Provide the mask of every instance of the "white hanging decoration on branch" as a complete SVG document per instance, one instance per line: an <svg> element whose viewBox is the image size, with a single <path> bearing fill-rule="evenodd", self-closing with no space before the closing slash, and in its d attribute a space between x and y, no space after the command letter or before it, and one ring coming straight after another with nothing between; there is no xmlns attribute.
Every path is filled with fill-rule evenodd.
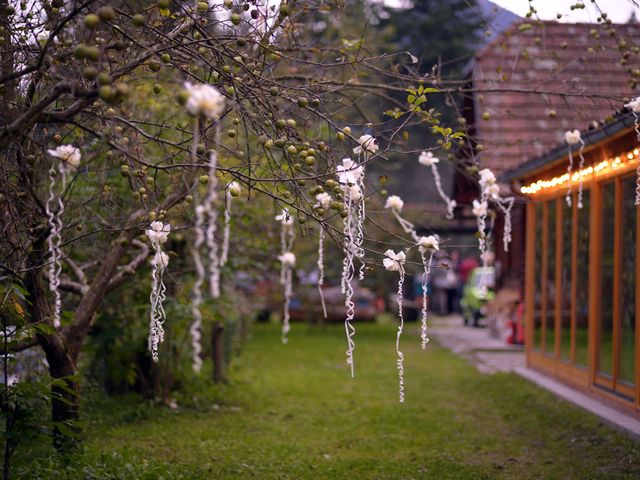
<svg viewBox="0 0 640 480"><path fill-rule="evenodd" d="M406 260L406 256L404 252L396 253L390 249L385 252L385 257L383 260L384 267L389 271L397 271L399 274L397 297L399 312L399 324L396 336L397 365L399 381L399 400L402 404L405 398L404 387L404 356L400 348L400 341L404 326L403 309L403 287L405 275L404 266Z"/></svg>
<svg viewBox="0 0 640 480"><path fill-rule="evenodd" d="M295 254L291 252L285 252L278 257L282 265L283 274L284 296L283 324L282 327L282 343L286 344L288 341L288 334L290 330L290 314L289 310L292 297L292 275L296 260Z"/></svg>
<svg viewBox="0 0 640 480"><path fill-rule="evenodd" d="M228 259L230 240L231 210L232 198L240 196L241 191L241 187L239 183L235 181L231 181L227 187L225 196L226 200L225 209L225 223L224 227L222 251L220 257L220 265L224 266Z"/></svg>
<svg viewBox="0 0 640 480"><path fill-rule="evenodd" d="M481 197L480 199L474 199L472 203L472 212L474 216L476 216L478 228L478 238L480 255L484 266L486 266L487 257L486 229L486 217L488 213L488 204L486 200Z"/></svg>
<svg viewBox="0 0 640 480"><path fill-rule="evenodd" d="M79 149L71 145L61 145L52 150L46 150L49 155L60 160L57 167L53 164L49 170L49 194L46 201L45 209L48 219L50 232L47 240L49 257L49 288L54 297L53 324L54 328L60 327L61 323L62 301L59 287L62 268L61 264L62 254L61 247L63 223L62 218L64 211L64 202L62 196L56 195L56 177L58 172L62 178L62 190L66 185L66 176L78 168L81 158L81 154ZM53 207L57 202L57 207L54 212Z"/></svg>
<svg viewBox="0 0 640 480"><path fill-rule="evenodd" d="M359 215L365 211L359 208L359 203L363 203L363 196L359 186L364 176L364 170L349 158L344 158L341 165L337 167L338 180L343 193L344 208L346 212L343 231L344 240L343 247L344 256L341 283L342 292L345 296L346 317L345 322L345 330L347 341L347 364L350 368L352 377L355 376L354 354L355 344L354 338L355 328L351 322L355 315L355 304L353 300L354 291L352 283L355 273L354 259L359 251L358 240L360 220Z"/></svg>
<svg viewBox="0 0 640 480"><path fill-rule="evenodd" d="M203 300L202 291L202 286L205 280L205 271L200 252L205 240L204 224L205 220L205 208L201 205L197 205L195 211L196 218L194 230L195 234L195 238L192 251L192 255L196 272L196 278L192 290L192 297L191 310L194 319L190 327L190 331L192 347L192 365L195 373L200 373L203 363L201 357L202 348L201 343L202 313L200 309Z"/></svg>
<svg viewBox="0 0 640 480"><path fill-rule="evenodd" d="M295 256L292 252L295 238L295 232L293 226L293 218L290 214L287 208L283 208L282 213L276 216L275 220L281 223L281 253L278 257L281 263L281 271L280 282L284 287L284 293L285 297L282 328L282 344L288 343L288 334L290 330L290 320L289 309L292 292L292 270L295 263Z"/></svg>
<svg viewBox="0 0 640 480"><path fill-rule="evenodd" d="M191 337L193 369L197 374L202 370L201 343L202 313L200 309L203 300L202 287L208 270L210 293L213 298L217 298L220 293L219 281L220 277L220 262L217 251L217 244L215 239L217 216L215 203L217 199L217 179L216 175L217 163L217 155L214 151L209 154L208 185L208 192L202 204L195 202L195 238L192 250L192 255L196 272L196 278L192 291L191 311L194 319L189 329ZM224 111L225 103L225 97L214 87L207 84L194 84L187 82L183 85L188 96L184 107L190 114L196 117L203 115L211 121L217 121ZM193 140L193 163L197 163L197 149L199 142L198 122L196 118ZM205 242L209 251L207 256L209 261L207 268L203 264L201 250Z"/></svg>
<svg viewBox="0 0 640 480"><path fill-rule="evenodd" d="M167 242L171 228L170 224L164 224L158 220L150 223L150 228L145 232L155 253L151 261L152 271L152 285L150 297L151 308L150 317L150 327L148 345L154 362L158 362L158 352L159 344L164 341L164 333L163 326L166 316L163 305L166 295L166 288L163 281L163 275L168 265L169 257L166 253L162 251L162 245Z"/></svg>
<svg viewBox="0 0 640 480"><path fill-rule="evenodd" d="M431 168L435 183L437 192L446 204L447 210L446 218L451 220L454 216L454 211L457 205L456 201L452 199L444 192L441 181L441 177L438 168L439 159L433 155L432 151L423 151L419 157L419 162L420 164Z"/></svg>
<svg viewBox="0 0 640 480"><path fill-rule="evenodd" d="M583 169L585 160L583 154L585 144L581 137L580 131L576 129L572 131L565 131L565 139L568 145L569 165L566 173L569 175L568 188L566 196L566 202L568 206L572 205L572 180L573 159L572 146L580 144L579 155L580 159L579 166L579 172ZM579 175L578 209L582 209L583 205L582 199L583 197L583 176Z"/></svg>
<svg viewBox="0 0 640 480"><path fill-rule="evenodd" d="M437 237L433 235L425 237L423 236L418 239L418 244L424 269L422 282L421 286L423 295L423 304L421 314L421 347L424 351L429 340L427 328L428 292L428 286L430 274L434 253L439 250L439 242ZM428 253L428 260L426 256Z"/></svg>
<svg viewBox="0 0 640 480"><path fill-rule="evenodd" d="M511 211L515 201L513 196L503 198L500 194L500 189L495 176L490 169L484 169L479 172L480 176L479 184L485 201L492 200L498 207L503 214L504 218L503 239L503 248L505 252L509 252L509 246L512 240L512 224Z"/></svg>
<svg viewBox="0 0 640 480"><path fill-rule="evenodd" d="M325 301L323 289L324 279L324 228L321 222L319 226L318 255L317 265L319 270L319 274L317 286L322 307L324 319L328 318L327 317L326 303ZM316 195L316 203L314 208L326 211L330 208L332 199L328 193L323 192Z"/></svg>
<svg viewBox="0 0 640 480"><path fill-rule="evenodd" d="M423 276L421 285L422 289L423 304L421 312L421 343L422 349L426 349L426 345L429 341L427 333L428 297L427 293L433 255L439 248L439 243L437 237L432 235L425 237L419 237L413 224L400 216L404 203L402 199L396 195L392 195L387 198L385 208L391 210L405 232L411 235L413 239L419 247L423 269ZM427 252L429 255L427 259Z"/></svg>
<svg viewBox="0 0 640 480"><path fill-rule="evenodd" d="M362 174L356 184L359 190L362 200L357 205L358 210L356 244L357 249L356 254L360 262L359 273L359 280L363 280L365 272L365 264L364 260L365 252L363 247L364 237L364 223L366 215L364 198L365 194L364 174L365 170L364 166L371 156L377 154L379 147L377 140L371 135L366 134L359 137L358 142L358 146L354 147L353 151L361 162Z"/></svg>
<svg viewBox="0 0 640 480"><path fill-rule="evenodd" d="M630 102L624 105L631 110L634 116L634 126L637 140L640 144L640 132L639 119L638 115L640 112L640 97L637 97ZM640 163L636 170L636 187L635 206L640 205Z"/></svg>

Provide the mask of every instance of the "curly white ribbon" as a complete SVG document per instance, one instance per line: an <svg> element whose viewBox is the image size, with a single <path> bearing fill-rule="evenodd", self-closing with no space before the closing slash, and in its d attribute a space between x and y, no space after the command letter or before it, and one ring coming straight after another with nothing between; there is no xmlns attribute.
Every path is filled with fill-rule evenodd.
<svg viewBox="0 0 640 480"><path fill-rule="evenodd" d="M578 209L583 209L583 175L580 175L579 182L578 205ZM583 155L583 151L585 147L585 142L581 137L580 141L581 147L580 145L579 154L580 159L579 166L579 171L583 171L585 160ZM571 179L570 180L571 183Z"/></svg>
<svg viewBox="0 0 640 480"><path fill-rule="evenodd" d="M200 309L203 300L202 291L202 286L205 281L205 269L201 259L200 250L205 240L204 224L205 220L205 208L201 205L197 205L195 211L196 219L194 231L195 231L195 237L192 252L196 273L196 279L193 286L191 309L194 319L190 329L192 348L193 368L194 372L199 373L203 365L201 357L202 348L201 343L202 313Z"/></svg>
<svg viewBox="0 0 640 480"><path fill-rule="evenodd" d="M284 295L285 300L284 303L282 333L282 344L288 344L288 334L290 330L290 305L292 297L292 271L293 267L288 265L283 264L283 268L284 274L283 273Z"/></svg>
<svg viewBox="0 0 640 480"><path fill-rule="evenodd" d="M317 264L319 271L319 276L317 286L320 298L323 311L323 315L326 320L327 316L326 304L323 290L324 278L324 229L321 223L320 225L318 245L318 259Z"/></svg>
<svg viewBox="0 0 640 480"><path fill-rule="evenodd" d="M637 176L636 181L636 189L635 206L640 205L640 163L635 171ZM637 139L640 144L640 130L638 114L633 110L632 110L634 117L634 126Z"/></svg>
<svg viewBox="0 0 640 480"><path fill-rule="evenodd" d="M509 245L512 240L512 222L511 211L515 201L515 197L504 197L498 196L495 200L495 202L503 213L504 217L503 244L503 248L505 252L509 252Z"/></svg>
<svg viewBox="0 0 640 480"><path fill-rule="evenodd" d="M223 240L222 251L220 257L220 265L223 266L225 265L228 259L228 255L230 242L230 235L231 213L232 196L229 189L226 190L225 199L226 201L224 213L225 213L224 225Z"/></svg>
<svg viewBox="0 0 640 480"><path fill-rule="evenodd" d="M434 252L432 249L427 260L424 252L420 252L424 270L423 273L423 280L421 286L422 290L423 304L421 312L421 347L424 351L429 341L427 328L428 300L428 285Z"/></svg>
<svg viewBox="0 0 640 480"><path fill-rule="evenodd" d="M53 165L49 171L49 195L46 201L45 209L48 219L50 231L47 241L50 258L49 269L49 288L54 297L53 326L58 329L61 324L62 298L59 288L60 282L60 276L62 269L61 260L62 256L61 247L61 233L63 228L62 217L64 210L64 203L62 198L55 193L56 179L56 171ZM66 183L66 171L61 164L59 171L62 177L62 182L63 190ZM52 205L57 202L57 211L52 211Z"/></svg>
<svg viewBox="0 0 640 480"><path fill-rule="evenodd" d="M355 239L357 235L357 219L354 220L355 210L352 204L351 196L347 190L344 199L347 215L344 220L344 230L343 228L344 240L343 249L344 253L342 277L342 288L345 295L345 306L347 310L347 314L345 320L345 331L347 339L347 364L350 367L352 379L355 375L354 355L355 343L354 339L355 331L355 326L351 323L355 315L355 305L353 301L354 290L352 284L355 272L354 261L354 257L357 250Z"/></svg>
<svg viewBox="0 0 640 480"><path fill-rule="evenodd" d="M400 264L397 296L399 312L399 322L396 338L397 365L399 381L399 402L403 404L405 399L404 386L404 356L400 348L400 341L403 331L404 324L403 309L403 293L402 291L404 282L405 274L404 268Z"/></svg>
<svg viewBox="0 0 640 480"><path fill-rule="evenodd" d="M434 253L431 249L428 259L423 251L421 251L421 259L423 267L423 280L421 284L423 305L421 311L421 346L424 351L429 340L427 332L428 308L428 285L430 277L431 267ZM411 235L416 244L419 240L414 224L401 217L399 213L396 209L392 209L392 212L405 232Z"/></svg>
<svg viewBox="0 0 640 480"><path fill-rule="evenodd" d="M446 204L447 208L447 213L446 218L451 220L454 216L454 210L457 203L445 194L441 182L441 177L436 163L432 163L431 168L434 178L436 189L438 193L443 200Z"/></svg>
<svg viewBox="0 0 640 480"><path fill-rule="evenodd" d="M152 263L152 288L150 296L151 309L150 318L150 329L148 343L149 348L154 362L158 362L159 358L158 352L159 344L164 341L164 335L163 324L166 319L163 303L166 298L166 288L163 281L163 274L166 268L165 254L162 250L159 242L152 242L155 253Z"/></svg>
<svg viewBox="0 0 640 480"><path fill-rule="evenodd" d="M209 157L209 175L208 192L203 205L205 210L207 222L207 227L205 233L206 244L208 249L209 271L209 284L211 297L215 299L220 297L220 258L218 252L218 245L216 240L217 220L218 213L215 204L217 200L217 178L216 174L217 164L217 151L211 150Z"/></svg>

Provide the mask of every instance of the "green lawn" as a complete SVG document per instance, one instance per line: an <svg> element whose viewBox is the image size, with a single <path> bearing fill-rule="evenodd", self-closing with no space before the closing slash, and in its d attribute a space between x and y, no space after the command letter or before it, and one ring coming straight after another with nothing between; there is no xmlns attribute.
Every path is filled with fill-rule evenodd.
<svg viewBox="0 0 640 480"><path fill-rule="evenodd" d="M598 420L509 373L483 377L465 362L431 343L426 353L420 350L414 325L404 337L406 404L398 404L393 326L358 325L356 340L356 379L351 379L344 363L345 341L341 325L322 330L294 323L288 346L280 344L280 334L275 326L256 325L242 356L235 361L230 384L209 394L207 402L200 398L200 408L178 409L177 413L164 408L139 407L140 416L91 414L86 452L66 467L58 466L57 478L190 479L483 479L498 478L523 479L553 479L640 478L640 445L601 424ZM41 478L34 474L24 478ZM132 409L123 405L122 412Z"/></svg>

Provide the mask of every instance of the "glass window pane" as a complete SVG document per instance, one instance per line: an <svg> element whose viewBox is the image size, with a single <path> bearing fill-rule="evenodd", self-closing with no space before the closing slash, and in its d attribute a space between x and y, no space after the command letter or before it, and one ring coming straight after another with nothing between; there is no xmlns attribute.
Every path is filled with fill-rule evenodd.
<svg viewBox="0 0 640 480"><path fill-rule="evenodd" d="M547 255L547 276L546 280L547 296L546 315L545 336L545 352L555 355L555 309L557 290L555 275L556 275L556 232L557 202L555 199L548 202L548 217L547 224L548 232Z"/></svg>
<svg viewBox="0 0 640 480"><path fill-rule="evenodd" d="M534 246L535 250L534 267L535 271L534 282L534 290L533 295L534 301L533 312L534 332L533 349L541 350L541 339L542 299L542 291L540 287L542 280L542 265L543 259L542 255L543 233L543 203L540 202L535 204L535 231Z"/></svg>
<svg viewBox="0 0 640 480"><path fill-rule="evenodd" d="M589 244L590 210L590 190L583 190L583 208L577 210L577 248L576 303L575 346L575 361L577 365L586 367L588 359L588 329L589 297L588 293L589 287Z"/></svg>
<svg viewBox="0 0 640 480"><path fill-rule="evenodd" d="M572 249L573 227L573 207L569 206L563 197L561 202L563 213L561 230L562 234L561 278L561 295L560 299L561 303L560 328L560 357L566 360L570 360L571 356L571 327L572 283ZM574 195L573 203L577 201Z"/></svg>
<svg viewBox="0 0 640 480"><path fill-rule="evenodd" d="M602 186L602 200L601 215L602 235L600 260L601 264L600 318L600 327L599 334L600 338L598 352L598 372L607 376L612 376L613 324L614 246L615 222L615 183L611 182Z"/></svg>
<svg viewBox="0 0 640 480"><path fill-rule="evenodd" d="M621 276L621 312L619 366L619 380L631 384L635 384L635 367L634 363L635 353L636 296L636 226L637 218L635 200L636 176L622 180L622 246L621 259L622 263Z"/></svg>

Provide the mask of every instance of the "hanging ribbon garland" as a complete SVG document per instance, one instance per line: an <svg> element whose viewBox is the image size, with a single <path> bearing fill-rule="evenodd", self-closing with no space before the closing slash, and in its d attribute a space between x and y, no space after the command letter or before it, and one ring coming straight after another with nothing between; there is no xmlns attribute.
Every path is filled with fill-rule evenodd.
<svg viewBox="0 0 640 480"><path fill-rule="evenodd" d="M53 164L49 170L49 191L45 206L45 210L48 220L50 232L47 239L48 251L50 257L49 270L49 288L54 298L54 305L52 321L54 328L59 328L61 324L62 301L59 287L60 281L62 253L61 249L63 224L62 217L64 210L64 199L56 193L56 178L59 172L62 180L62 191L66 188L67 174L76 170L81 160L81 154L79 149L71 145L61 145L52 150L46 150L49 155L59 160L57 167ZM56 203L58 208L53 209Z"/></svg>
<svg viewBox="0 0 640 480"><path fill-rule="evenodd" d="M406 260L406 256L404 252L396 253L390 249L385 252L385 257L382 262L387 271L397 271L399 274L397 297L399 313L399 322L396 339L397 366L399 381L399 400L402 404L405 400L404 383L404 357L403 353L400 349L400 341L403 331L404 326L403 307L403 287L405 276L404 265Z"/></svg>
<svg viewBox="0 0 640 480"><path fill-rule="evenodd" d="M163 325L166 319L163 303L166 298L166 287L163 281L163 275L168 265L169 257L166 253L162 251L162 245L167 242L169 234L171 230L171 226L158 221L155 221L150 223L150 228L145 232L155 253L151 261L152 271L152 285L150 297L151 310L150 315L150 327L148 345L154 362L158 362L159 358L158 350L159 346L164 340L164 332Z"/></svg>
<svg viewBox="0 0 640 480"><path fill-rule="evenodd" d="M317 264L319 272L317 287L321 303L323 314L323 318L327 319L327 312L323 289L324 279L325 274L324 269L324 236L325 234L323 225L320 222L319 227L318 252L318 257ZM316 203L314 206L317 212L325 212L330 208L332 199L330 195L324 192L323 192L316 195Z"/></svg>
<svg viewBox="0 0 640 480"><path fill-rule="evenodd" d="M404 203L400 197L396 195L392 195L387 198L385 205L385 209L390 209L405 232L410 235L419 247L423 267L422 294L423 305L421 311L421 343L422 349L426 349L426 344L430 341L427 334L428 298L428 285L430 277L431 265L434 253L439 249L439 244L438 240L435 236L421 237L418 236L414 225L400 216ZM430 257L425 256L428 252Z"/></svg>
<svg viewBox="0 0 640 480"><path fill-rule="evenodd" d="M281 253L278 257L281 263L281 269L280 282L284 287L284 294L285 298L284 305L282 329L282 344L288 343L288 334L290 330L290 316L289 309L292 296L292 270L295 265L296 256L292 253L295 237L295 232L293 226L293 218L289 213L288 209L284 208L281 214L275 217L276 221L280 222L281 226Z"/></svg>
<svg viewBox="0 0 640 480"><path fill-rule="evenodd" d="M423 151L418 158L420 164L431 168L437 192L446 205L447 211L446 219L452 219L454 216L454 211L458 203L447 195L446 195L442 186L440 174L438 168L439 159L433 155L432 151Z"/></svg>
<svg viewBox="0 0 640 480"><path fill-rule="evenodd" d="M624 105L631 110L634 116L634 125L636 136L638 143L640 143L640 134L639 119L638 115L640 112L640 97L637 97L630 102ZM640 163L636 170L636 189L635 206L640 205Z"/></svg>

